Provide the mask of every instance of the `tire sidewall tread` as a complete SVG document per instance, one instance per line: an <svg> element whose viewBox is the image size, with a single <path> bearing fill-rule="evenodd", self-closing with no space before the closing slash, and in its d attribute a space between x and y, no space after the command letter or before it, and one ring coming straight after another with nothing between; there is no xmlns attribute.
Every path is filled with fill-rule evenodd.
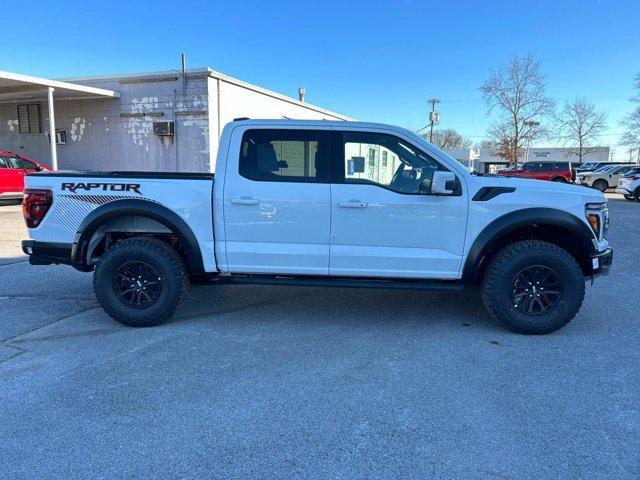
<svg viewBox="0 0 640 480"><path fill-rule="evenodd" d="M567 252L556 245L538 240L527 240L516 242L505 247L493 256L485 273L481 290L482 300L491 317L507 329L523 334L545 334L562 328L572 320L579 310L584 299L585 287L584 275L574 258ZM556 308L546 314L536 316L526 315L515 308L512 304L509 293L513 279L519 270L531 265L544 265L554 269L563 281L563 298Z"/></svg>
<svg viewBox="0 0 640 480"><path fill-rule="evenodd" d="M182 300L189 286L189 278L185 263L176 250L161 240L150 237L133 237L119 242L107 250L97 265L93 277L93 285L94 293L100 305L110 317L119 322L129 326L142 327L154 326L162 323L172 316L176 308ZM140 260L150 264L159 272L163 279L162 292L159 299L152 306L142 309L137 309L126 306L117 297L113 288L113 276L116 269L125 261Z"/></svg>

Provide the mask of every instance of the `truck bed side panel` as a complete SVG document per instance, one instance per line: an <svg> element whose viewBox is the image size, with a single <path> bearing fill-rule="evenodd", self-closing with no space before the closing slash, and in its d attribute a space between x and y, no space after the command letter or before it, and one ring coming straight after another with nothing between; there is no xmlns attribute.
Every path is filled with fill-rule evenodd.
<svg viewBox="0 0 640 480"><path fill-rule="evenodd" d="M29 237L35 241L68 244L74 244L81 223L89 213L101 206L117 200L128 199L143 200L159 204L173 211L185 221L197 238L206 272L216 272L216 265L214 251L212 216L212 191L213 181L211 177L191 178L163 176L153 176L127 177L120 174L111 177L103 175L86 176L79 172L76 177L67 173L61 175L49 174L36 174L27 176L27 188L36 189L50 189L53 193L53 204L42 222L37 228L29 229Z"/></svg>

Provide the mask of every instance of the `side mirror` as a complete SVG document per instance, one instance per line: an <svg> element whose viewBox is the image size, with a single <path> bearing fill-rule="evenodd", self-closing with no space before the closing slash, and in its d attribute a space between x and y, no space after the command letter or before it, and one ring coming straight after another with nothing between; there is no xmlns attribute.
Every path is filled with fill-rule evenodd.
<svg viewBox="0 0 640 480"><path fill-rule="evenodd" d="M289 167L287 161L281 160L282 161L278 161L278 169L283 168L285 169Z"/></svg>
<svg viewBox="0 0 640 480"><path fill-rule="evenodd" d="M459 182L454 173L446 171L435 171L431 180L431 194L436 195L453 195L459 189Z"/></svg>

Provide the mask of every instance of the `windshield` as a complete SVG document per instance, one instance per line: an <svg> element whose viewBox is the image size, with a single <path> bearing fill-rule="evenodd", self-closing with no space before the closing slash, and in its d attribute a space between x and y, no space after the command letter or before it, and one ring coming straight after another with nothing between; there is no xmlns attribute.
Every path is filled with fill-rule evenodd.
<svg viewBox="0 0 640 480"><path fill-rule="evenodd" d="M616 166L606 165L605 165L595 169L595 172L607 172L617 167Z"/></svg>

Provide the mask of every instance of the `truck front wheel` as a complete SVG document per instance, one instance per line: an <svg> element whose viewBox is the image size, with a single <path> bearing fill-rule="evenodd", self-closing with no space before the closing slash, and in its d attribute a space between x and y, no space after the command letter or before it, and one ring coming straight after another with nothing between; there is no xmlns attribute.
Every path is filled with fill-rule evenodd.
<svg viewBox="0 0 640 480"><path fill-rule="evenodd" d="M93 284L95 296L107 314L119 322L129 326L144 327L157 325L170 318L189 287L189 278L184 262L174 248L159 239L147 237L134 237L119 242L107 251L97 265L94 273Z"/></svg>
<svg viewBox="0 0 640 480"><path fill-rule="evenodd" d="M593 182L592 187L604 193L609 187L607 180L599 179Z"/></svg>
<svg viewBox="0 0 640 480"><path fill-rule="evenodd" d="M493 256L488 266L482 286L482 296L483 302L489 313L498 323L515 332L526 334L546 334L559 329L569 323L579 310L584 299L585 283L583 273L574 258L564 250L554 244L537 240L527 240L510 244Z"/></svg>

